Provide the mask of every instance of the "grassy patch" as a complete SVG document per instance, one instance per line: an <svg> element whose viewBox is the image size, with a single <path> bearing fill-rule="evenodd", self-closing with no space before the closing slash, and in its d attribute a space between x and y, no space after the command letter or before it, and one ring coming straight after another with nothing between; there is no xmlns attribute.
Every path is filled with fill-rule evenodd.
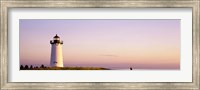
<svg viewBox="0 0 200 90"><path fill-rule="evenodd" d="M22 69L19 70L110 70L106 68L96 67L46 67L44 68L36 68Z"/></svg>

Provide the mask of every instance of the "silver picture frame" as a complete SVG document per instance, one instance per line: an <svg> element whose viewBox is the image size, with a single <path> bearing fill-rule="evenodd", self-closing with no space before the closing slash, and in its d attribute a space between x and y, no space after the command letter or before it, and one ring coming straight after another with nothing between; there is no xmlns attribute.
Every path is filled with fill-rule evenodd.
<svg viewBox="0 0 200 90"><path fill-rule="evenodd" d="M60 89L66 89L70 90L74 89L97 90L99 89L104 90L110 89L117 90L121 89L128 90L126 89L133 90L147 89L158 90L167 89L176 90L182 89L193 90L199 90L200 88L200 67L199 63L200 59L200 51L199 53L200 47L200 27L199 29L200 23L200 0L0 0L0 11L1 15L0 22L1 20L0 33L0 80L1 84L0 85L0 89L4 90L15 89L21 89L25 90L32 89L36 89L40 90L45 89L53 89L51 90ZM192 71L193 69L192 76L192 82L128 82L130 83L124 82L115 83L109 82L92 82L78 83L72 82L74 83L68 82L69 83L63 82L58 82L54 83L48 82L42 83L44 82L29 82L25 83L21 82L8 82L8 62L9 58L8 55L9 51L8 44L9 44L8 37L9 36L8 31L8 10L11 8L72 8L70 7L77 8L131 8L186 8L192 8L192 44Z"/></svg>

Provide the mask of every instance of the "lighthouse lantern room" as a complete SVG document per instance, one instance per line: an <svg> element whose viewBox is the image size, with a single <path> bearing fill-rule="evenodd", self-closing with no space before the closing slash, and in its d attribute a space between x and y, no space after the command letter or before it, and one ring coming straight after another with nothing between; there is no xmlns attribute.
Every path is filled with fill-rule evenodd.
<svg viewBox="0 0 200 90"><path fill-rule="evenodd" d="M63 60L62 51L62 47L63 41L61 41L59 35L58 37L56 33L56 36L54 36L53 40L50 40L51 48L51 55L50 66L53 67L63 67Z"/></svg>

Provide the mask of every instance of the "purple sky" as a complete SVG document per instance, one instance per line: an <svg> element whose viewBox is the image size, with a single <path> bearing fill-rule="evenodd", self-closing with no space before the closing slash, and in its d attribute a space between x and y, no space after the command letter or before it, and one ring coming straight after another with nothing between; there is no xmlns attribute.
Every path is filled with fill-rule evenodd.
<svg viewBox="0 0 200 90"><path fill-rule="evenodd" d="M180 20L139 20L135 19L129 20L118 19L118 20L107 19L105 20L101 19L97 20L93 19L89 19L75 20L76 19L57 20L49 19L51 20L43 19L40 20L36 19L21 19L19 28L20 30L20 64L35 65L39 65L43 64L49 67L50 59L51 47L50 42L57 33L64 42L63 47L63 58L65 66L84 66L101 67L121 69L132 67L136 69L180 69Z"/></svg>

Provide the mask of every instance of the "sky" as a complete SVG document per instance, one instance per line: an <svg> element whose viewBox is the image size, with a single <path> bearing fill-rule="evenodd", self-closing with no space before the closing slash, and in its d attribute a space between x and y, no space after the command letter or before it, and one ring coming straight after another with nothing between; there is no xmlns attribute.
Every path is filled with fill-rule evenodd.
<svg viewBox="0 0 200 90"><path fill-rule="evenodd" d="M126 69L131 67L134 69L166 69L175 70L180 69L180 20L174 19L148 19L146 20L140 19L79 19L21 19L19 21L19 31L20 53L20 65L30 65L39 66L43 64L48 67L50 63L51 47L50 40L53 40L53 37L57 34L63 42L62 48L63 52L63 58L64 66L70 66L93 67L101 67L113 69Z"/></svg>

